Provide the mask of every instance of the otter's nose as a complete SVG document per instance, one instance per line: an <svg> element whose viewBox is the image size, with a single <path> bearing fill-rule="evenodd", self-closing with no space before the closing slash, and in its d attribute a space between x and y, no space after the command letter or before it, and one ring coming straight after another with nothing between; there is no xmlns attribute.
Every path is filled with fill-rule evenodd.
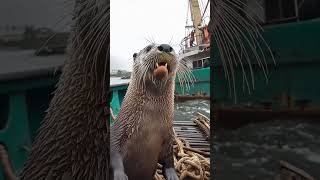
<svg viewBox="0 0 320 180"><path fill-rule="evenodd" d="M167 52L168 53L173 51L173 49L170 45L166 44L162 44L158 46L158 50L163 52Z"/></svg>

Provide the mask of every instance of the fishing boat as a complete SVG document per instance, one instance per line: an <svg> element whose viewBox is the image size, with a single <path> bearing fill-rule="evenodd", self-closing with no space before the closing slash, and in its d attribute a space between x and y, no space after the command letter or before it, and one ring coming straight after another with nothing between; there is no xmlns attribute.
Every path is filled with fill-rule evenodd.
<svg viewBox="0 0 320 180"><path fill-rule="evenodd" d="M262 17L257 19L263 30L262 35L268 44L277 64L274 66L271 55L265 57L269 68L268 81L265 80L264 75L256 63L253 67L253 71L255 79L255 85L254 90L249 93L243 86L243 76L241 68L235 69L235 82L237 82L236 94L238 95L236 104L230 93L227 80L224 73L220 55L216 47L213 50L215 55L212 59L213 63L213 75L211 79L214 93L212 105L217 126L228 128L230 127L235 128L253 122L260 122L284 117L290 119L312 119L316 121L320 119L320 87L318 81L320 74L320 49L318 44L320 36L316 33L320 31L320 5L319 1L312 0L298 1L260 1L259 5L249 0L246 5L248 14L253 11ZM267 51L267 47L263 47L263 51ZM216 41L212 38L213 45Z"/></svg>
<svg viewBox="0 0 320 180"><path fill-rule="evenodd" d="M0 155L1 156L0 167L0 180L4 180L3 164L6 158L9 158L12 168L15 174L20 174L22 170L29 151L48 107L54 91L57 82L61 73L61 69L67 57L65 53L69 32L58 32L49 28L29 26L21 26L14 20L4 31L0 31L0 110L0 143L2 147ZM10 6L8 2L5 6ZM5 24L0 24L1 28Z"/></svg>
<svg viewBox="0 0 320 180"><path fill-rule="evenodd" d="M61 54L45 56L36 56L33 50L28 50L18 51L10 50L8 51L0 51L0 108L0 143L5 146L12 165L12 168L16 174L21 173L26 159L32 143L34 140L41 122L49 105L55 85L57 82L66 56ZM3 180L3 168L0 168L0 180Z"/></svg>
<svg viewBox="0 0 320 180"><path fill-rule="evenodd" d="M176 83L176 96L178 96L182 99L197 99L199 96L210 97L210 57L211 59L210 36L208 26L210 14L209 10L210 8L210 1L204 1L192 0L188 0L188 6L185 30L185 36L182 40L180 44L181 49L179 55L181 59L185 60L187 65L192 71L192 75L194 78L193 84L187 89L182 85L180 83L179 78L177 78ZM189 23L189 18L192 20Z"/></svg>

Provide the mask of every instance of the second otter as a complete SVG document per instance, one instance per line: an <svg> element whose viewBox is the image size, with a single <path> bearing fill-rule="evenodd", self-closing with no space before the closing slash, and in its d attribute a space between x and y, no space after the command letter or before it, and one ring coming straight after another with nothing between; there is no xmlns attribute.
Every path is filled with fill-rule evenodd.
<svg viewBox="0 0 320 180"><path fill-rule="evenodd" d="M173 151L173 132L172 128L173 122L174 98L174 85L177 68L179 62L173 48L166 44L157 45L152 44L143 49L138 54L134 54L134 63L131 81L124 99L118 116L115 122L111 127L111 163L114 179L126 179L133 180L137 179L152 180L156 171L158 161L163 164L163 171L167 180L179 180L174 168Z"/></svg>

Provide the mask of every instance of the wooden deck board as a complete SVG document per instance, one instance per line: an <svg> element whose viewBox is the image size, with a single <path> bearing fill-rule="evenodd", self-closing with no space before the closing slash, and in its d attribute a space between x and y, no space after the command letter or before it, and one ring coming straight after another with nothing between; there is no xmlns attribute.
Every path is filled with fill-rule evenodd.
<svg viewBox="0 0 320 180"><path fill-rule="evenodd" d="M175 133L178 137L183 139L189 143L190 147L194 148L198 150L206 152L210 152L210 142L206 136L201 130L198 125L194 122L190 120L191 121L174 121L173 124L173 129Z"/></svg>

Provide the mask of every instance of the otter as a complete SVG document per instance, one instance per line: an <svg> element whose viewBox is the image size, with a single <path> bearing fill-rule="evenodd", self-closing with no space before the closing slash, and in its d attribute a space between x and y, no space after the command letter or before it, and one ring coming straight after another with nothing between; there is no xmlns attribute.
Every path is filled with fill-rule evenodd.
<svg viewBox="0 0 320 180"><path fill-rule="evenodd" d="M111 126L110 154L111 166L113 170L113 178L118 180L123 179L136 180L134 179L153 180L157 166L157 162L163 163L163 171L167 180L177 180L178 178L174 168L173 151L173 128L174 92L175 80L178 64L178 59L172 47L166 44L150 44L139 52L133 55L134 64L130 83L118 115L115 122Z"/></svg>
<svg viewBox="0 0 320 180"><path fill-rule="evenodd" d="M109 179L109 128L105 122L108 118L105 117L103 104L107 98L109 80L107 77L109 66L109 2L101 0L77 0L75 3L73 22L73 27L68 48L68 57L65 63L47 112L30 151L21 176L22 180L52 180L99 179Z"/></svg>

